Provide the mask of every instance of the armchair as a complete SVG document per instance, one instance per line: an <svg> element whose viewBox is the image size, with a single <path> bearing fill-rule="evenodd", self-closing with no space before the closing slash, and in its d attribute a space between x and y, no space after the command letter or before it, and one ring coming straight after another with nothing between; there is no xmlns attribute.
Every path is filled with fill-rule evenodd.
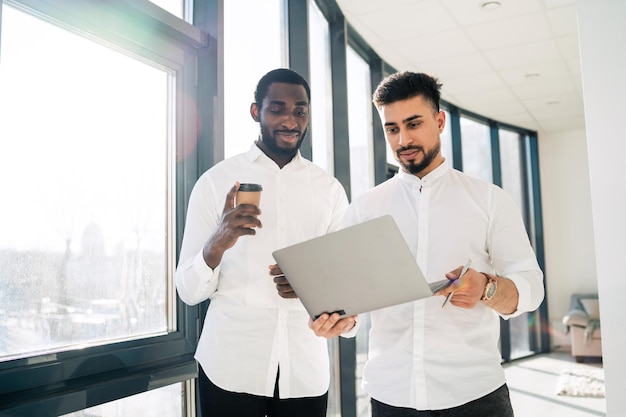
<svg viewBox="0 0 626 417"><path fill-rule="evenodd" d="M577 362L583 362L584 357L602 357L601 335L600 320L598 298L598 294L572 294L571 299L570 311L563 317L563 323L566 327L570 335L571 343L571 351Z"/></svg>

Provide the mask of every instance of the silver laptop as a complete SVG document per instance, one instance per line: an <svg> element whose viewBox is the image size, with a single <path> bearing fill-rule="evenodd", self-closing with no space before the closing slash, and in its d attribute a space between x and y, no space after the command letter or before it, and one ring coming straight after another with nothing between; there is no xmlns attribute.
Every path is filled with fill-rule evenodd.
<svg viewBox="0 0 626 417"><path fill-rule="evenodd" d="M428 284L413 255L409 249L392 216L387 215L274 251L273 256L311 317L315 319L322 313L339 312L342 317L363 313L432 296L434 292L450 284L450 280L445 279Z"/></svg>

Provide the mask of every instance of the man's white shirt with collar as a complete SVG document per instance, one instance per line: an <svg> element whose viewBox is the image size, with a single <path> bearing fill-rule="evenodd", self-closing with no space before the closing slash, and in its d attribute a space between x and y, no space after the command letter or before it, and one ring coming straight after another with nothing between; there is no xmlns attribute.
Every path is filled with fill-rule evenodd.
<svg viewBox="0 0 626 417"><path fill-rule="evenodd" d="M543 298L543 276L530 243L517 205L502 189L452 169L446 162L422 178L403 172L355 199L346 213L345 227L387 214L393 216L428 281L432 282L444 279L446 273L462 265L471 257L473 269L506 277L514 281L519 292L518 309L512 316L537 309ZM426 299L372 312L368 359L364 369L363 386L367 393L377 400L390 405L425 410L434 410L455 407L488 394L505 383L498 344L499 334L499 315L481 302L474 309L463 309L448 303L445 309L441 308L444 297L434 296Z"/></svg>
<svg viewBox="0 0 626 417"><path fill-rule="evenodd" d="M327 340L316 336L308 326L308 316L299 299L283 299L278 294L269 272L269 265L276 263L271 254L273 250L316 237L338 229L348 204L345 192L338 180L298 154L281 169L254 144L249 151L218 163L199 178L190 196L185 231L176 274L176 287L181 298L186 304L194 305L211 298L195 357L213 383L225 390L272 397L277 371L280 365L279 391L281 399L323 395L329 385L329 366ZM260 205L262 228L257 228L255 236L241 236L235 245L226 251L219 266L213 270L207 266L202 256L202 248L219 223L223 211L226 195L236 181L262 184L263 188Z"/></svg>

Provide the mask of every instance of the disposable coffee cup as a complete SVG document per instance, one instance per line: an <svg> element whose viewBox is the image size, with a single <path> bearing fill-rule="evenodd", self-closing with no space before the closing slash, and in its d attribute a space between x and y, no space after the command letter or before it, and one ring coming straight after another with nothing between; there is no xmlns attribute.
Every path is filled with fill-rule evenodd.
<svg viewBox="0 0 626 417"><path fill-rule="evenodd" d="M261 184L245 183L241 183L236 195L235 202L236 205L245 204L251 204L259 207L262 188Z"/></svg>

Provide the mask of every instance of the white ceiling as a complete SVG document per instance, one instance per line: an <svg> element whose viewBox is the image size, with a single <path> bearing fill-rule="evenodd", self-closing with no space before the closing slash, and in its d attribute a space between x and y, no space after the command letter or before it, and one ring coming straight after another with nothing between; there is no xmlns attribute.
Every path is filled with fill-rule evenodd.
<svg viewBox="0 0 626 417"><path fill-rule="evenodd" d="M501 6L494 10L483 10L480 0L336 0L346 19L380 56L396 69L424 72L437 76L443 84L442 98L462 108L498 121L546 133L575 129L584 129L584 119L575 0L500 0Z"/></svg>

